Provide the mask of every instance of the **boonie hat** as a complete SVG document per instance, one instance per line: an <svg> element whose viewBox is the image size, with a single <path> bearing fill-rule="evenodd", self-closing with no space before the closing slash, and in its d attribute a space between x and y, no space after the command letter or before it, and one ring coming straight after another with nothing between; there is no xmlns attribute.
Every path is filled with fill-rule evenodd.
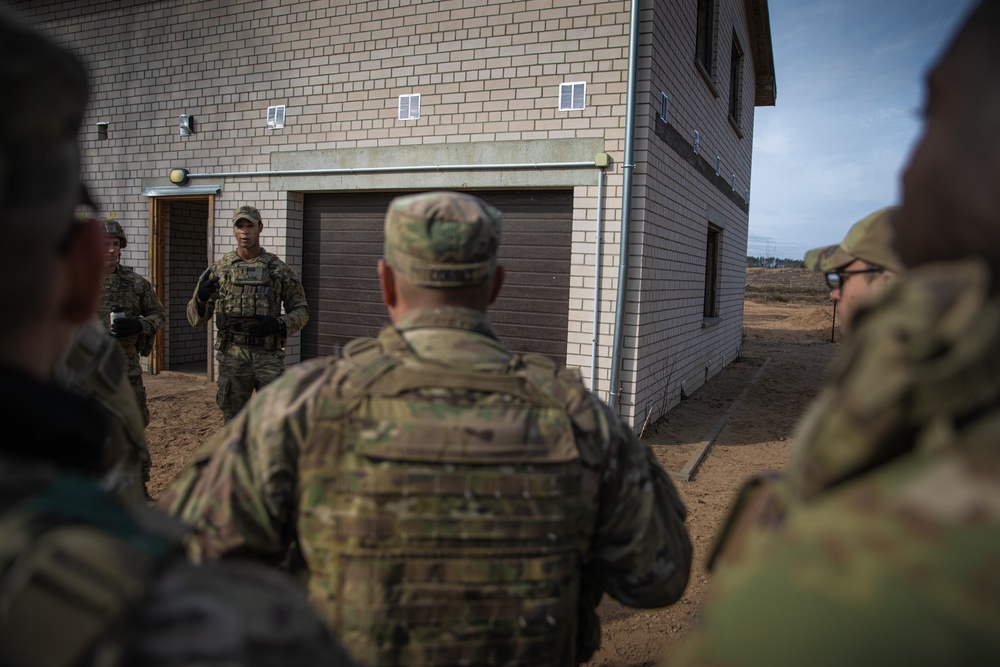
<svg viewBox="0 0 1000 667"><path fill-rule="evenodd" d="M481 284L492 276L496 265L501 229L501 213L481 199L469 194L445 191L436 191L394 198L388 207L384 227L385 242L384 259L391 267L417 285L439 287L468 286Z"/></svg>
<svg viewBox="0 0 1000 667"><path fill-rule="evenodd" d="M244 219L257 224L262 224L262 219L260 213L255 207L248 205L243 205L234 211L232 218L232 222L234 225L239 221Z"/></svg>
<svg viewBox="0 0 1000 667"><path fill-rule="evenodd" d="M903 265L896 253L893 244L893 229L890 218L898 211L898 206L890 206L875 211L854 224L840 244L810 250L805 254L804 261L807 268L817 271L831 271L844 267L857 259L900 274L903 270Z"/></svg>

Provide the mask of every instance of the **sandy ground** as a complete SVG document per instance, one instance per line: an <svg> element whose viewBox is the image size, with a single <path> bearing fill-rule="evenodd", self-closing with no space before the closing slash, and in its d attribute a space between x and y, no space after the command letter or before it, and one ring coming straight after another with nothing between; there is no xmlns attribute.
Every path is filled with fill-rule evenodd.
<svg viewBox="0 0 1000 667"><path fill-rule="evenodd" d="M643 436L667 471L681 472L701 450L705 452L689 480L674 479L689 512L687 523L695 548L695 564L687 592L677 604L663 609L628 609L606 598L599 609L603 624L602 647L588 665L611 667L635 667L656 664L697 620L699 608L710 582L702 564L727 507L744 479L758 472L783 468L789 460L793 427L818 390L826 368L840 344L831 342L833 310L821 295L790 301L771 291L745 304L745 338L741 357L661 419L646 426ZM153 465L150 494L157 497L197 447L223 424L214 400L215 386L202 376L167 372L146 379L151 419L147 434Z"/></svg>

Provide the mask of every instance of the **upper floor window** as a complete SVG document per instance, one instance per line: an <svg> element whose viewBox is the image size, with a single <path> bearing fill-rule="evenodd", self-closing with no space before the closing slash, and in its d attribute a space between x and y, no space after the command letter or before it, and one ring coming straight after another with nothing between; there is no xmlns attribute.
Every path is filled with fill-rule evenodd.
<svg viewBox="0 0 1000 667"><path fill-rule="evenodd" d="M560 96L559 111L582 110L585 106L586 82L560 83Z"/></svg>
<svg viewBox="0 0 1000 667"><path fill-rule="evenodd" d="M717 10L716 4L717 0L698 0L697 11L697 25L696 58L710 77L714 76L715 44L715 34Z"/></svg>
<svg viewBox="0 0 1000 667"><path fill-rule="evenodd" d="M398 97L398 120L415 120L420 118L420 94L405 94Z"/></svg>
<svg viewBox="0 0 1000 667"><path fill-rule="evenodd" d="M732 45L730 69L729 112L730 118L738 130L741 129L742 89L744 54L737 38L734 33Z"/></svg>

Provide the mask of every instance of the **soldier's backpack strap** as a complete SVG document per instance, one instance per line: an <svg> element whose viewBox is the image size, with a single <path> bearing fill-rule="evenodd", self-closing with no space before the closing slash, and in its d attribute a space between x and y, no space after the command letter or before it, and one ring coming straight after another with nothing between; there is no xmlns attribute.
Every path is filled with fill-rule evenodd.
<svg viewBox="0 0 1000 667"><path fill-rule="evenodd" d="M29 498L0 518L0 663L6 667L29 667L33 666L70 667L114 644L129 618L132 607L144 598L148 581L161 564L179 553L177 541L148 532L121 506L108 497L90 479L69 475L61 477L39 494Z"/></svg>

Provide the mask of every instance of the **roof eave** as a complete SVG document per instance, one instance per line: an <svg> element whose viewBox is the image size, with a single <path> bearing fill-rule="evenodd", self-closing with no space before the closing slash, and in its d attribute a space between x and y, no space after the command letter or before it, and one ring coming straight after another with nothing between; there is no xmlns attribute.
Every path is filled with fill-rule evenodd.
<svg viewBox="0 0 1000 667"><path fill-rule="evenodd" d="M773 49L769 16L769 9L767 0L745 0L746 11L755 71L755 106L774 106L776 102L776 82Z"/></svg>

